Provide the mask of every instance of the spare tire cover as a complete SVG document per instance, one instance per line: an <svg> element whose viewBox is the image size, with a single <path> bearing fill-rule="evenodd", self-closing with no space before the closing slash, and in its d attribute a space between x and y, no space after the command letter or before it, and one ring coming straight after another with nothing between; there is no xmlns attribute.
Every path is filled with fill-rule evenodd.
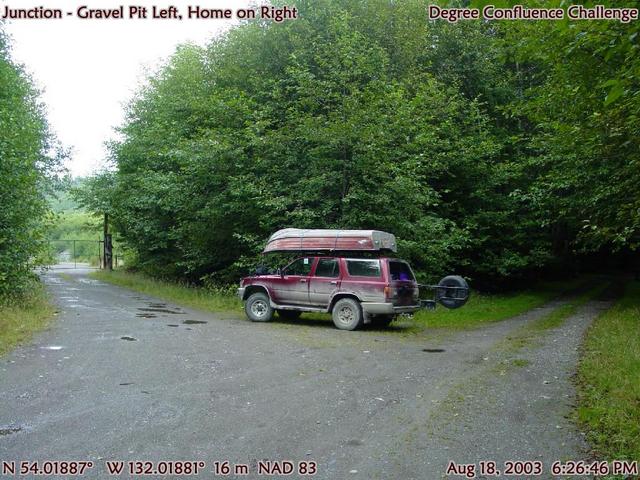
<svg viewBox="0 0 640 480"><path fill-rule="evenodd" d="M453 288L436 288L436 300L442 305L450 309L455 309L463 306L468 300L470 293L468 285L466 281L463 277L455 275L445 276L439 283L437 287L455 287Z"/></svg>

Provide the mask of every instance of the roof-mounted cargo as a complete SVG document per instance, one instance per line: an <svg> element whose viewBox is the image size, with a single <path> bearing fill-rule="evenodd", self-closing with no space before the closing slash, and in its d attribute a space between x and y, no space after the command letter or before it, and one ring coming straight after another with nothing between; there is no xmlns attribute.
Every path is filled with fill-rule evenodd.
<svg viewBox="0 0 640 480"><path fill-rule="evenodd" d="M349 251L368 252L382 252L386 251L397 252L396 237L390 233L374 230L302 229L289 228L278 231L271 236L265 248L263 253L276 252L298 252L303 251L307 252L336 251L345 252Z"/></svg>

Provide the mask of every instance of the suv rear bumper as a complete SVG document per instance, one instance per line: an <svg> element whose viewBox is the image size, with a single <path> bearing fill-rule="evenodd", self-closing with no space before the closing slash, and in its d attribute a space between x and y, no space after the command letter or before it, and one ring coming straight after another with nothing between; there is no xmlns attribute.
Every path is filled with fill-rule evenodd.
<svg viewBox="0 0 640 480"><path fill-rule="evenodd" d="M363 302L361 304L364 314L372 314L376 315L381 314L385 314L392 315L404 313L414 313L422 308L420 304L414 305L399 306L395 306L391 303L384 302L384 303Z"/></svg>

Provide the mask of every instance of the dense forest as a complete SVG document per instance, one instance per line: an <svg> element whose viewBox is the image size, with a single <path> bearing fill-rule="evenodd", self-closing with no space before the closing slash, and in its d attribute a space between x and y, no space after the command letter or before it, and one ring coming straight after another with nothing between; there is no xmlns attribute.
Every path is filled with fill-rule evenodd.
<svg viewBox="0 0 640 480"><path fill-rule="evenodd" d="M129 105L121 141L111 146L114 170L91 180L83 193L85 204L97 211L109 210L118 233L134 254L139 268L156 275L197 280L207 277L222 282L232 282L253 264L267 235L280 228L371 228L392 231L399 239L400 251L421 273L436 277L455 269L482 284L526 278L543 271L573 270L588 262L627 255L638 247L640 225L638 51L638 23L600 22L536 22L426 21L425 1L352 0L297 0L300 19L279 24L259 20L240 25L203 48L184 45L147 81Z"/></svg>
<svg viewBox="0 0 640 480"><path fill-rule="evenodd" d="M0 23L0 306L6 303L19 301L24 293L29 291L35 278L33 267L37 264L46 243L46 232L50 211L46 195L52 182L59 170L61 153L49 131L42 106L38 100L38 93L21 67L11 60L7 37L3 34Z"/></svg>
<svg viewBox="0 0 640 480"><path fill-rule="evenodd" d="M640 238L639 23L610 21L459 21L428 21L423 0L295 0L300 18L281 23L259 20L242 23L203 47L184 45L148 78L129 104L119 140L110 145L110 169L85 181L75 196L90 212L109 214L114 231L127 249L127 264L152 275L195 282L232 283L256 263L265 239L278 228L375 228L396 233L401 253L426 280L454 271L470 277L476 286L511 285L544 273L633 264ZM19 275L29 269L44 208L38 186L49 138L32 88L22 71L8 60L3 46L1 96L2 176L16 183L3 182L0 275ZM25 135L18 140L4 122L23 122Z"/></svg>

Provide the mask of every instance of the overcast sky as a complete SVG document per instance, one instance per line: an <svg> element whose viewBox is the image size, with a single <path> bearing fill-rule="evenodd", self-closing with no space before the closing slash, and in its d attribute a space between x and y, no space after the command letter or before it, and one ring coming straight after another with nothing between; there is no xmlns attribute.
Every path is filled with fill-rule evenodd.
<svg viewBox="0 0 640 480"><path fill-rule="evenodd" d="M175 50L176 45L189 41L200 45L233 24L228 20L80 20L74 17L66 17L61 20L15 20L6 24L5 29L12 39L12 55L15 61L24 64L43 93L42 98L46 104L50 125L64 146L72 148L72 155L66 166L74 176L86 175L101 167L105 158L104 142L114 137L113 128L123 122L123 106L144 78L145 69L152 69ZM80 5L104 8L122 5L121 0L79 0L77 5L71 0L51 1L0 0L0 16L7 5L12 8L28 8L40 5L74 11ZM199 4L211 8L237 8L249 5L247 0L207 0ZM188 2L176 1L173 5L185 7ZM134 5L139 4L150 6L149 2L130 2ZM170 4L158 1L159 7Z"/></svg>

